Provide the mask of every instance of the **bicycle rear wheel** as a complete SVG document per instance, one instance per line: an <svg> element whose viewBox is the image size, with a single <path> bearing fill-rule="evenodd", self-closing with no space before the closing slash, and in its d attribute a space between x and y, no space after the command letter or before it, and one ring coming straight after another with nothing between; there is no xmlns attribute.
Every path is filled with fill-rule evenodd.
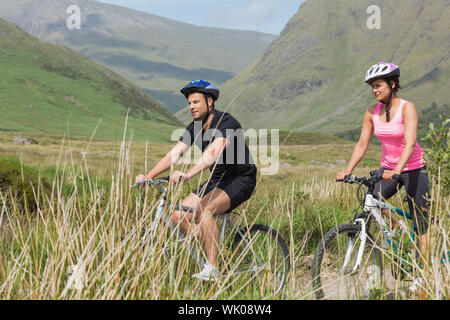
<svg viewBox="0 0 450 320"><path fill-rule="evenodd" d="M230 263L229 271L230 279L233 283L234 288L250 298L255 299L261 299L272 298L279 294L287 282L287 278L290 267L289 255L287 245L281 236L274 230L267 226L261 225L254 225L250 228L243 228L235 234Z"/></svg>
<svg viewBox="0 0 450 320"><path fill-rule="evenodd" d="M361 241L360 234L361 226L354 224L347 224L338 226L330 230L324 237L317 248L313 263L312 274L314 293L318 299L345 300L362 299L370 298L380 289L382 272L382 263L380 251L374 247L372 237L368 234L359 268L355 270L358 253L361 246Z"/></svg>

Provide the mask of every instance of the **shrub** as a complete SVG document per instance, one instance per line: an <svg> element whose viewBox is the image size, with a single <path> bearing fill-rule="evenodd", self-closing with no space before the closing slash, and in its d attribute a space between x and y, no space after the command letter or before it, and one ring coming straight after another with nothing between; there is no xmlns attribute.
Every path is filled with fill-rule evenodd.
<svg viewBox="0 0 450 320"><path fill-rule="evenodd" d="M424 151L426 155L427 167L433 179L437 182L440 177L440 181L441 191L446 195L450 195L450 174L449 170L450 166L449 164L450 158L450 119L446 119L446 114L440 114L440 122L437 127L432 123L430 123L428 131L424 139L425 143Z"/></svg>
<svg viewBox="0 0 450 320"><path fill-rule="evenodd" d="M7 196L11 193L15 203L14 204L20 212L27 210L35 213L39 205L35 200L33 189L37 192L38 186L46 191L50 190L51 185L46 179L41 177L38 170L34 168L22 165L19 159L11 157L0 157L0 189L1 193L0 202L0 206L3 207L4 203L2 202L8 203L7 199L12 197Z"/></svg>

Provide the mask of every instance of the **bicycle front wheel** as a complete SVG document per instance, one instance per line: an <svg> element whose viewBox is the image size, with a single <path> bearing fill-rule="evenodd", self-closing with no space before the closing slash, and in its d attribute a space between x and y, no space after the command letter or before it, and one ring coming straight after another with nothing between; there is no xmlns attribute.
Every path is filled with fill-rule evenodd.
<svg viewBox="0 0 450 320"><path fill-rule="evenodd" d="M345 300L364 299L370 298L377 293L381 286L382 266L380 251L373 244L373 238L367 233L366 243L362 247L362 241L360 236L361 226L353 224L347 224L338 226L330 230L324 237L317 248L313 263L312 274L314 293L318 299Z"/></svg>
<svg viewBox="0 0 450 320"><path fill-rule="evenodd" d="M233 287L241 292L249 298L256 299L261 299L272 298L279 294L285 285L290 267L289 255L287 245L281 236L274 230L267 226L261 225L254 225L250 228L243 228L237 232L235 236L230 264L230 280L234 282Z"/></svg>

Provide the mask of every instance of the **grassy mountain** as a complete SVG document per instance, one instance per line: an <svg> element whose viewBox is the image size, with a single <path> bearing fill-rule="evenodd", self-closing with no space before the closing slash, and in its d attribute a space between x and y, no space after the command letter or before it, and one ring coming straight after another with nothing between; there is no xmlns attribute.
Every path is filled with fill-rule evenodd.
<svg viewBox="0 0 450 320"><path fill-rule="evenodd" d="M206 78L220 84L227 81L257 58L276 36L254 32L199 27L118 6L106 4L91 0L2 0L0 3L0 18L13 22L29 33L49 42L66 45L78 52L110 68L146 90L163 103L168 110L174 112L187 105L178 91L188 80ZM81 19L80 29L69 30L66 25L66 21L72 15L67 13L67 8L72 5L80 7Z"/></svg>
<svg viewBox="0 0 450 320"><path fill-rule="evenodd" d="M290 130L336 133L360 127L365 109L375 101L369 88L364 82L365 71L373 64L383 60L400 64L402 72L400 97L413 101L419 110L427 109L434 100L439 105L449 104L450 95L450 2L439 0L399 0L394 2L382 0L375 2L381 10L381 29L368 30L367 21L372 14L367 14L367 8L374 3L370 0L307 0L287 25L281 34L255 62L223 86L223 95L218 107L236 114L245 127L263 127ZM183 120L187 114L181 111L177 116Z"/></svg>
<svg viewBox="0 0 450 320"><path fill-rule="evenodd" d="M73 136L90 136L98 126L95 137L107 139L121 138L125 122L125 116L129 110L128 128L133 129L134 139L141 140L167 141L171 131L181 123L176 119L153 98L120 76L65 47L44 42L24 32L15 25L0 19L0 113L0 131L54 134L61 134L68 132Z"/></svg>

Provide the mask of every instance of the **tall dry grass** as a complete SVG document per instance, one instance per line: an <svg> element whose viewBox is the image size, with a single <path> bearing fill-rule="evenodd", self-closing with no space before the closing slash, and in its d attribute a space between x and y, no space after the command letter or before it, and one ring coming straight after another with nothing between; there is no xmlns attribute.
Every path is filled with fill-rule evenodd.
<svg viewBox="0 0 450 320"><path fill-rule="evenodd" d="M38 207L37 212L20 211L12 193L2 193L1 223L2 229L0 249L0 296L4 299L215 299L269 297L256 289L249 290L250 279L239 284L229 277L214 283L203 283L190 277L193 272L198 272L200 267L188 256L187 247L180 245L175 237L173 246L168 246L172 233L165 228L159 229L155 240L143 242L142 233L149 229L155 214L157 193L150 189L138 190L129 187L135 182L131 152L131 143L123 142L118 155L118 161L107 188L100 186L91 174L85 154L75 163L69 147L61 149L51 193L45 193L39 185L33 185L34 199L27 200L43 204ZM253 225L261 213L247 218L244 205L240 215L243 226ZM173 204L179 200L181 189L173 189L171 196ZM68 180L72 188L68 193L66 185ZM205 255L201 245L197 245L201 253Z"/></svg>
<svg viewBox="0 0 450 320"><path fill-rule="evenodd" d="M288 243L291 269L285 290L276 297L260 292L243 282L229 285L233 280L206 283L191 278L192 273L199 272L199 267L189 255L185 246L174 244L167 254L164 244L170 239L170 230L161 229L156 240L142 243L141 233L148 229L154 217L158 195L153 189L139 190L130 188L138 171L142 171L142 161L146 164L154 161L155 154L146 149L146 159L136 159L134 143L124 141L115 147L114 161L106 162L91 155L99 151L88 144L74 155L70 141L66 140L57 150L55 174L51 192L44 192L40 185L34 185L34 201L41 204L36 212L20 211L11 192L1 192L0 225L0 298L5 299L251 299L255 298L306 299L314 298L311 287L311 256L322 236L333 226L350 222L358 204L354 187L334 183L336 169L299 163L283 167L277 176L259 177L256 194L237 210L244 226L260 223L269 225L278 231ZM429 232L431 248L426 257L427 267L418 266L410 277L422 276L425 280L421 296L411 298L449 299L449 263L442 264L438 261L444 251L450 249L449 230L449 211L450 199L439 194L439 186L432 184L431 212L434 222ZM412 297L402 295L408 282L386 278L386 283L399 299ZM171 190L171 202L177 202L193 189L193 184ZM385 258L386 271L392 268L392 251ZM399 194L391 203L401 208L404 204ZM370 169L365 167L355 173L359 175L367 174ZM158 152L162 155L167 146L159 147ZM106 183L98 177L107 175ZM299 158L304 150L299 148ZM198 245L203 255L202 246Z"/></svg>

